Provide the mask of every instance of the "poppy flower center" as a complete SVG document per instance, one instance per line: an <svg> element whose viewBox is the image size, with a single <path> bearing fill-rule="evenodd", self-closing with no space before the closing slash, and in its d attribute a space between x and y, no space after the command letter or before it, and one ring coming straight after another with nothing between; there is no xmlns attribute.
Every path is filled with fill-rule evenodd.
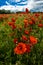
<svg viewBox="0 0 43 65"><path fill-rule="evenodd" d="M19 46L20 51L22 48L22 46Z"/></svg>

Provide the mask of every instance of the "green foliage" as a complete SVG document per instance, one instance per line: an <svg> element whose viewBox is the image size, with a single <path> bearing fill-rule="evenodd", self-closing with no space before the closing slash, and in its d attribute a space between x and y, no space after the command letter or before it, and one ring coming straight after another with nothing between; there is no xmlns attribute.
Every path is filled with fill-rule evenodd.
<svg viewBox="0 0 43 65"><path fill-rule="evenodd" d="M10 14L12 12L10 10L6 10L2 9L4 10L0 10L0 14Z"/></svg>

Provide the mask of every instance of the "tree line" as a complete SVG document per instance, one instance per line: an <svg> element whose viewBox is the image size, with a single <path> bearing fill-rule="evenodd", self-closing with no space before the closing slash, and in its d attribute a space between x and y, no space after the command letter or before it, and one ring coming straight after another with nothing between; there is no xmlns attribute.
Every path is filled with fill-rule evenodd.
<svg viewBox="0 0 43 65"><path fill-rule="evenodd" d="M15 13L10 11L11 10L6 10L2 9L4 10L0 10L0 14L6 14Z"/></svg>

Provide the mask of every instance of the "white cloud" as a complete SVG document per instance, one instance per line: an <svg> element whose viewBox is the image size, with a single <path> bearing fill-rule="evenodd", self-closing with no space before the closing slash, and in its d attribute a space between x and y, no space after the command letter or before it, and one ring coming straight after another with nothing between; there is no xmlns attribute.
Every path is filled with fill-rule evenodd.
<svg viewBox="0 0 43 65"><path fill-rule="evenodd" d="M21 7L16 6L18 7L16 7L11 5L6 5L8 6L4 6L0 7L1 11L2 9L9 10L14 11L15 12L20 11L24 10L23 9L22 5Z"/></svg>
<svg viewBox="0 0 43 65"><path fill-rule="evenodd" d="M15 2L19 2L21 0L15 0Z"/></svg>
<svg viewBox="0 0 43 65"><path fill-rule="evenodd" d="M9 2L19 2L21 0L9 0Z"/></svg>
<svg viewBox="0 0 43 65"><path fill-rule="evenodd" d="M28 2L20 2L22 3L18 3L21 4L26 4Z"/></svg>
<svg viewBox="0 0 43 65"><path fill-rule="evenodd" d="M43 1L36 1L35 3L35 0L28 0L27 3L27 5L23 6L16 6L16 7L12 5L9 5L11 4L6 1L6 4L8 5L1 6L0 9L10 10L15 12L18 11L23 11L24 10L25 12L25 8L28 8L30 10L41 6L40 3L43 3ZM20 2L23 4L27 2L22 3L24 2ZM17 1L18 1L20 0L15 0ZM42 10L41 8L40 12ZM14 1L14 0L13 0L13 1Z"/></svg>

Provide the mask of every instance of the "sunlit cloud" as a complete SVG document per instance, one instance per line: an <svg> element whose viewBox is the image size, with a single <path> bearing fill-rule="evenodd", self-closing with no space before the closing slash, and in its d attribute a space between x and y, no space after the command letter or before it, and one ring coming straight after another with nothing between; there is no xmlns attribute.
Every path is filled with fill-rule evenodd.
<svg viewBox="0 0 43 65"><path fill-rule="evenodd" d="M6 0L5 2L7 5L0 6L1 11L2 9L14 11L14 12L19 11L25 11L26 7L27 8L31 11L37 11L35 10L39 11L43 11L43 0L8 0L10 1ZM24 5L23 6L23 4L24 4Z"/></svg>

